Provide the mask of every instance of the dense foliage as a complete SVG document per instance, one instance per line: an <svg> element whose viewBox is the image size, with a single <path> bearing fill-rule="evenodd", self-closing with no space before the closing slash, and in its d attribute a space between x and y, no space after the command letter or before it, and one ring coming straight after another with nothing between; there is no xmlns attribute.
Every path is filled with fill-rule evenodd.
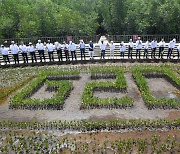
<svg viewBox="0 0 180 154"><path fill-rule="evenodd" d="M166 0L154 0L150 1L146 0L0 0L0 38L28 37L41 36L54 36L77 35L89 35L98 34L103 32L107 32L109 34L136 34L134 33L143 34L165 34L180 33L180 0L174 0L170 1Z"/></svg>

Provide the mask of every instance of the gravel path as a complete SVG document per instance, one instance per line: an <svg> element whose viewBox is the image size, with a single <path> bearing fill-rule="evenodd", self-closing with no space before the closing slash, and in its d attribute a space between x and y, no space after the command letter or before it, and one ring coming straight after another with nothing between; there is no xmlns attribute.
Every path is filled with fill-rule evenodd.
<svg viewBox="0 0 180 154"><path fill-rule="evenodd" d="M149 119L168 118L170 114L174 118L180 117L179 111L175 110L163 110L159 109L153 110L148 110L144 104L144 102L141 97L141 95L136 84L135 83L131 73L126 73L125 75L128 85L128 91L127 95L133 98L134 100L134 104L135 106L131 109L114 109L110 110L106 109L81 110L79 110L81 101L81 96L83 91L85 87L86 82L90 81L90 74L80 74L81 77L80 80L73 81L73 85L74 89L72 91L70 95L66 100L65 102L64 109L59 111L53 110L40 110L36 111L22 110L12 110L8 109L8 101L0 106L0 119L3 120L8 120L21 121L25 120L30 121L35 120L42 121L65 120L80 120L84 119L93 120L99 120L122 119L140 119L138 118L145 119ZM103 98L105 97L106 93L102 94ZM165 84L168 82L162 82ZM100 80L103 81L108 81L106 80ZM176 114L176 116L173 115ZM120 95L122 94L117 94Z"/></svg>

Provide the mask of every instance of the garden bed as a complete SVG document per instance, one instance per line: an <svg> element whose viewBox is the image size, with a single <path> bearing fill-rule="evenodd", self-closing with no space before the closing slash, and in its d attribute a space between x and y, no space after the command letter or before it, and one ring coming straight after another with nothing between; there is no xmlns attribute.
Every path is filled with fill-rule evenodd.
<svg viewBox="0 0 180 154"><path fill-rule="evenodd" d="M170 99L164 98L158 99L154 97L153 96L150 90L147 82L145 78L145 76L149 78L152 77L158 77L156 76L164 77L172 82L174 86L175 84L178 89L180 84L180 79L176 76L173 73L173 72L166 68L144 68L136 67L138 68L133 68L133 76L140 90L142 96L145 102L148 109L162 108L163 109L179 109L180 107L180 98L174 99ZM151 73L154 72L156 72L155 73ZM156 73L157 72L157 75ZM146 75L143 75L144 74Z"/></svg>

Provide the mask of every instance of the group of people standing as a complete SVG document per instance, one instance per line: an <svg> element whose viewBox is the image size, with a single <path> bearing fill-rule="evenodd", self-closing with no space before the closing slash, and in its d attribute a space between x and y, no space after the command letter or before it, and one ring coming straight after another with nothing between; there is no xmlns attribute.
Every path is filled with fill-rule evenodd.
<svg viewBox="0 0 180 154"><path fill-rule="evenodd" d="M77 59L76 51L77 47L80 49L81 56L81 60L86 60L86 56L85 52L87 47L83 40L80 40L79 46L78 44L77 46L74 42L70 41L68 44L64 41L62 45L58 42L51 43L50 39L49 41L48 39L47 43L42 43L41 40L38 40L37 44L33 45L30 41L26 46L23 42L18 46L13 40L8 48L7 44L7 40L3 45L2 44L0 50L3 57L5 63L9 62L10 63L9 53L12 53L15 64L20 62L19 61L19 54L22 54L23 59L24 63L28 63L29 59L29 55L32 62L32 63L37 62L37 54L38 52L40 62L46 61L45 55L45 51L48 51L49 61L54 61L54 52L57 52L58 57L59 61L63 61L63 54L65 55L66 61L70 61L70 57L69 53L71 53L71 55L72 61ZM151 59L155 59L157 57L163 59L165 46L166 44L163 38L158 44L156 39L153 39L151 43L148 39L144 44L144 47L140 37L139 36L135 43L134 43L132 39L131 38L128 44L121 42L119 48L121 57L124 58L124 54L126 50L126 46L128 46L128 59L132 59L133 57L133 51L135 48L136 52L135 57L140 59L142 54L143 58L149 58L151 55ZM114 60L114 52L116 47L112 40L110 43L105 44L105 42L101 40L100 47L101 54L100 58L105 59L106 52L107 46L110 50L110 58ZM168 50L167 59L170 59L176 44L176 39L171 40L168 45ZM91 60L92 59L94 58L94 49L95 45L91 40L88 45L89 56ZM180 44L177 48L178 55L178 59L179 59L180 53ZM157 48L158 47L159 47L159 49L158 53L156 52ZM143 50L143 55L142 53ZM150 54L149 53L150 50Z"/></svg>
<svg viewBox="0 0 180 154"><path fill-rule="evenodd" d="M13 41L11 41L11 44L8 48L7 44L6 46L7 42L6 40L3 45L2 44L0 50L3 57L5 64L10 63L9 53L10 55L10 52L13 56L13 57L15 64L19 63L19 54L22 54L23 59L24 63L28 63L29 61L29 56L31 57L32 63L37 62L37 55L36 51L38 52L40 60L40 62L46 62L45 53L46 50L48 52L49 60L50 61L54 61L54 53L56 50L58 57L59 61L63 61L63 51L67 62L68 60L69 62L70 58L69 51L71 54L72 62L74 59L77 60L76 52L76 48L77 48L76 44L71 41L70 41L68 45L64 40L63 44L61 44L58 42L51 43L50 39L49 41L48 39L47 43L42 43L39 39L36 45L34 45L30 42L26 46L22 41L21 44L19 46ZM81 60L86 59L85 53L86 47L86 46L83 40L80 40L79 47L81 54ZM94 51L94 45L92 41L90 41L89 44L89 53L90 59L93 59Z"/></svg>
<svg viewBox="0 0 180 154"><path fill-rule="evenodd" d="M119 47L120 51L120 55L123 59L124 58L124 54L126 50L126 46L128 46L128 59L132 59L133 57L133 49L137 50L135 55L136 59L141 58L142 55L144 59L145 58L148 59L149 57L150 56L152 60L153 59L157 58L157 55L159 59L163 59L164 53L164 51L166 44L163 38L158 44L156 39L153 39L151 43L148 39L144 44L144 49L143 47L143 43L140 37L138 37L138 38L135 43L134 43L132 39L130 39L128 45L126 45L123 41L121 42ZM105 57L106 49L108 45L110 49L110 58L114 58L115 45L112 40L111 43L106 45L105 45L104 41L102 41L100 46L101 52L101 59L104 59ZM176 43L176 39L171 40L168 45L168 50L167 59L171 59L172 54L174 51ZM180 53L180 43L179 46L177 48L178 59L179 59ZM159 51L157 51L157 49L159 46ZM142 53L143 51L143 55ZM150 51L150 54L149 53Z"/></svg>

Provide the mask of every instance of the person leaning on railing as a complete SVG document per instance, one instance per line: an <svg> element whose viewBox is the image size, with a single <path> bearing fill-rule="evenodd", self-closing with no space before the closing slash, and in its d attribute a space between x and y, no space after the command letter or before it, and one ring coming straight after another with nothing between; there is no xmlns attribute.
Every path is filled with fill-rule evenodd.
<svg viewBox="0 0 180 154"><path fill-rule="evenodd" d="M114 54L115 46L112 40L109 46L110 48L110 59L114 59Z"/></svg>
<svg viewBox="0 0 180 154"><path fill-rule="evenodd" d="M124 60L124 54L126 50L126 47L123 41L120 43L120 55Z"/></svg>
<svg viewBox="0 0 180 154"><path fill-rule="evenodd" d="M76 47L75 42L74 44L71 40L69 44L69 49L71 53L72 58L72 62L73 61L75 57L75 60L77 60L76 53Z"/></svg>

